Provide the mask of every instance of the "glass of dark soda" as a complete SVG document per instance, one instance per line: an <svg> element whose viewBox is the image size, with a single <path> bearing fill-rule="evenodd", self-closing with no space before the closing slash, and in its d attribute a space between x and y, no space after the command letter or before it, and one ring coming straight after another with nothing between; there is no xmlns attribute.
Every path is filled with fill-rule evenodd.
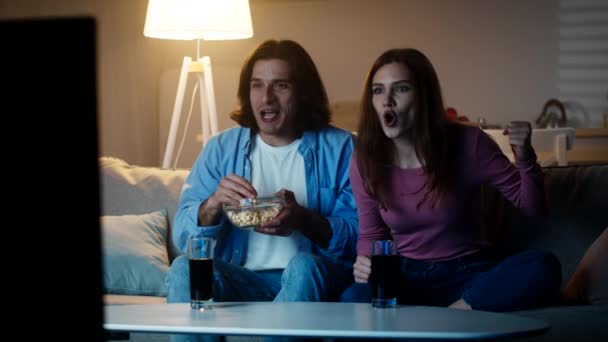
<svg viewBox="0 0 608 342"><path fill-rule="evenodd" d="M210 238L202 237L191 237L188 241L188 250L189 264L191 307L193 309L209 308L213 300L212 296L213 286L213 252L215 245L215 240Z"/></svg>
<svg viewBox="0 0 608 342"><path fill-rule="evenodd" d="M397 299L399 287L400 260L396 250L396 246L392 240L374 240L371 246L371 267L370 284L372 292L372 306L378 308L392 308L397 307Z"/></svg>

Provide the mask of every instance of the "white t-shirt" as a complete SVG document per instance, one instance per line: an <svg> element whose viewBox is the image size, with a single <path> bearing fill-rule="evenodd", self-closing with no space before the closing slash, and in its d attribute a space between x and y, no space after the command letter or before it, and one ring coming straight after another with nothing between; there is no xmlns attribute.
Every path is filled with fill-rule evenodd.
<svg viewBox="0 0 608 342"><path fill-rule="evenodd" d="M250 155L252 171L251 173L252 179L251 183L258 193L258 197L272 197L278 190L285 189L293 192L297 201L300 206L307 207L307 193L305 177L305 169L303 157L297 152L301 139L297 139L288 145L279 147L270 146L263 141L260 136L256 134ZM254 270L282 269L286 267L290 259L298 252L300 243L306 238L298 232L294 232L291 236L285 237L258 233L252 230L249 235L249 239L246 260L244 267Z"/></svg>

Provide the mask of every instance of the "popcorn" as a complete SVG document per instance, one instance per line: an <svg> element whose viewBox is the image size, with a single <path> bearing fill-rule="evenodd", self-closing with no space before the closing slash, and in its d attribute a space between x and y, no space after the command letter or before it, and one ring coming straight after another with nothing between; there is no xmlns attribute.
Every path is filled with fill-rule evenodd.
<svg viewBox="0 0 608 342"><path fill-rule="evenodd" d="M247 201L241 201L239 206L224 206L224 210L228 218L232 224L240 228L248 228L258 226L271 220L278 215L283 206L282 200L278 198L268 198L266 199L255 199Z"/></svg>

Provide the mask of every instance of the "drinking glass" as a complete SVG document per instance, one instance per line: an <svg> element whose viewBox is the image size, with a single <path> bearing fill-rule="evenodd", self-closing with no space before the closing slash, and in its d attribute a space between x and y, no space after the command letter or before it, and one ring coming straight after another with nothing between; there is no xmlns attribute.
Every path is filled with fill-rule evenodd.
<svg viewBox="0 0 608 342"><path fill-rule="evenodd" d="M192 309L209 308L213 300L212 296L213 288L213 252L215 245L215 240L210 238L202 237L191 237L188 241L189 273L190 279L190 294L191 298L190 303Z"/></svg>
<svg viewBox="0 0 608 342"><path fill-rule="evenodd" d="M372 291L372 306L378 308L393 308L397 306L397 298L399 287L400 259L396 251L396 246L392 240L377 240L371 242L371 270L370 283Z"/></svg>

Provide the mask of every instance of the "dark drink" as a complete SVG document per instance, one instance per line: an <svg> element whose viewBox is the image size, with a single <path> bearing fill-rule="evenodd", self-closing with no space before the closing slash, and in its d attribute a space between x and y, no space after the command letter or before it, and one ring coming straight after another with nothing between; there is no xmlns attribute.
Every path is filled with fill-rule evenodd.
<svg viewBox="0 0 608 342"><path fill-rule="evenodd" d="M191 300L197 302L204 302L212 299L213 281L213 259L189 259L190 275L190 282Z"/></svg>
<svg viewBox="0 0 608 342"><path fill-rule="evenodd" d="M370 284L372 291L372 305L380 307L393 307L397 305L397 299L399 288L400 260L399 255L372 255L371 260L372 260L371 269Z"/></svg>

